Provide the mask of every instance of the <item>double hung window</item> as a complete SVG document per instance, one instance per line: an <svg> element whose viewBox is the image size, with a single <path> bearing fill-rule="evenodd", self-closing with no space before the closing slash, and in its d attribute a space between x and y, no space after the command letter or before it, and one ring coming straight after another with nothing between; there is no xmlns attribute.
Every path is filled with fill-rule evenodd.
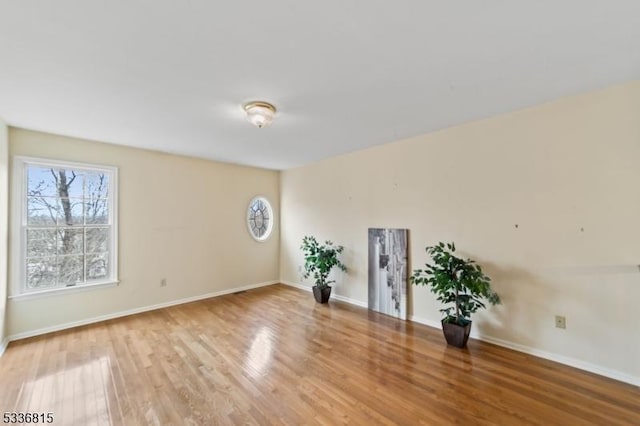
<svg viewBox="0 0 640 426"><path fill-rule="evenodd" d="M35 293L74 287L117 282L117 213L116 209L117 169L113 167L83 164L22 157L16 157L14 163L14 243L13 280L19 294Z"/></svg>

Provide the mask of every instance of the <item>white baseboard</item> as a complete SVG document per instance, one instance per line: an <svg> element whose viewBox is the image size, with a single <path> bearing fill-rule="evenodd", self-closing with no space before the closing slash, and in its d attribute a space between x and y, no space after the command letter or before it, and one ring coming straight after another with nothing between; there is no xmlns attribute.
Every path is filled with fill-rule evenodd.
<svg viewBox="0 0 640 426"><path fill-rule="evenodd" d="M470 337L489 343L552 361L596 374L633 385L640 386L640 377L636 377L619 371L603 367L577 359L549 352L507 341L497 338L480 334L472 330ZM440 321L436 321L414 316L410 316L408 320L435 328L440 329L442 328ZM362 307L367 308L367 303L337 295L332 295L335 299L356 305ZM280 281L281 283L310 292L311 288L294 282Z"/></svg>
<svg viewBox="0 0 640 426"><path fill-rule="evenodd" d="M435 328L439 329L443 329L440 321L436 321L423 318L412 315L408 317L409 322L410 321L415 322Z"/></svg>
<svg viewBox="0 0 640 426"><path fill-rule="evenodd" d="M368 307L367 303L364 303L358 300L349 298L334 293L330 296L336 300L341 301L352 304L358 306L366 308ZM281 279L280 283L309 292L313 289L309 286L302 285L294 282L288 281L282 281Z"/></svg>
<svg viewBox="0 0 640 426"><path fill-rule="evenodd" d="M17 340L103 321L196 301L280 283L311 293L311 287L290 281L278 280L243 286L234 288L147 306L62 324L15 334L7 337L0 344L0 357L5 351L9 342ZM640 386L640 378L621 372L576 359L507 341L490 336L482 335L472 331L471 337L483 341L520 352L556 362L633 385ZM411 316L408 320L436 328L441 330L441 322L430 320L415 316ZM337 300L352 304L360 307L367 308L367 303L335 294L332 296Z"/></svg>
<svg viewBox="0 0 640 426"><path fill-rule="evenodd" d="M3 355L10 341L9 338L6 338L0 342L0 357Z"/></svg>
<svg viewBox="0 0 640 426"><path fill-rule="evenodd" d="M7 343L13 341L72 328L121 317L187 303L224 295L271 285L281 282L276 280L243 286L204 294L157 304L113 313L71 322L15 334L9 336L5 339Z"/></svg>
<svg viewBox="0 0 640 426"><path fill-rule="evenodd" d="M336 294L331 297L333 297L337 300L352 304L366 309L368 308L368 304L364 302Z"/></svg>
<svg viewBox="0 0 640 426"><path fill-rule="evenodd" d="M537 357L542 358L589 372L640 387L640 377L636 377L619 371L603 367L580 360L526 346L489 336L474 336L472 332L471 336L483 341L520 352L532 355Z"/></svg>
<svg viewBox="0 0 640 426"><path fill-rule="evenodd" d="M549 352L497 338L479 333L472 328L470 337L489 343L545 359L586 371L640 387L640 378L629 375L625 373L603 367L573 358ZM412 316L409 320L439 329L443 329L440 321L428 320L420 317Z"/></svg>
<svg viewBox="0 0 640 426"><path fill-rule="evenodd" d="M297 283L289 281L280 280L279 282L282 284L299 289L304 291L311 292L312 290L311 286L307 286Z"/></svg>

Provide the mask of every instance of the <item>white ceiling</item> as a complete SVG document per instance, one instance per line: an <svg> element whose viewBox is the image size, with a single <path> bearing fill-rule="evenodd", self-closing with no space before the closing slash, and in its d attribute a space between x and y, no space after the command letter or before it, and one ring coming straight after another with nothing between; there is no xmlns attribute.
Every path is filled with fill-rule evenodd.
<svg viewBox="0 0 640 426"><path fill-rule="evenodd" d="M640 0L457 0L445 1L325 0L321 1L277 0L214 1L210 0L0 0L0 116L15 126L114 143L274 169L286 169L336 155L486 117L640 77ZM254 129L244 118L240 104L255 99L273 102L279 110L272 128Z"/></svg>

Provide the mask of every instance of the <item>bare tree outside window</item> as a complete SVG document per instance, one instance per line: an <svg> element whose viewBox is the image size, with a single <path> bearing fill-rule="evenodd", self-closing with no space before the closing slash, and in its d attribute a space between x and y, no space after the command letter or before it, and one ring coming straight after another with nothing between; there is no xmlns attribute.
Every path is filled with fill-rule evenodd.
<svg viewBox="0 0 640 426"><path fill-rule="evenodd" d="M26 273L27 289L73 286L108 278L109 272L110 228L109 195L109 174L99 171L50 168L28 164L26 200L27 209L26 234Z"/></svg>

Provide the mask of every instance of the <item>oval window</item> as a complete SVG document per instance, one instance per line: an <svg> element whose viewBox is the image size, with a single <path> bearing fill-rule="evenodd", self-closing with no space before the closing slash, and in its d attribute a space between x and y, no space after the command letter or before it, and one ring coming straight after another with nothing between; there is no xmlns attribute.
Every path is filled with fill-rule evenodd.
<svg viewBox="0 0 640 426"><path fill-rule="evenodd" d="M273 226L273 212L270 204L266 198L259 196L252 199L247 210L247 221L248 229L253 238L258 241L264 241L270 236Z"/></svg>

